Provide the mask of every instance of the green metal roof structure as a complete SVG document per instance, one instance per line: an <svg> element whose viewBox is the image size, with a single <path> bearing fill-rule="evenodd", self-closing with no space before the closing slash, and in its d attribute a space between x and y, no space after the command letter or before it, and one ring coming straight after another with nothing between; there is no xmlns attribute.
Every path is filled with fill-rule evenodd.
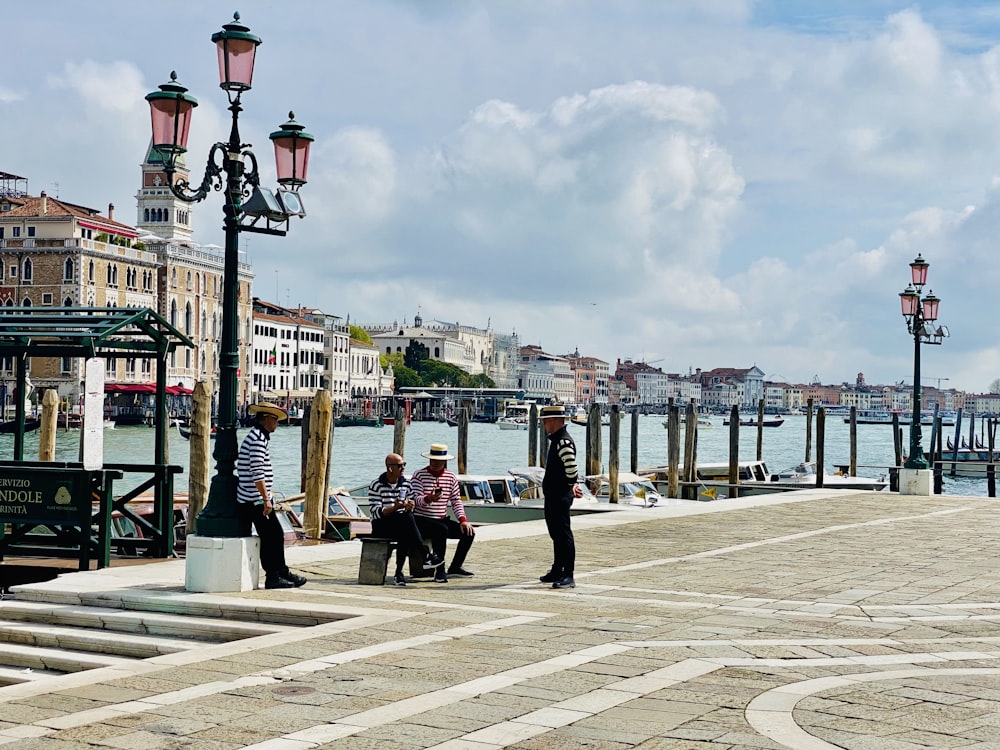
<svg viewBox="0 0 1000 750"><path fill-rule="evenodd" d="M193 341L175 328L151 308L3 307L0 311L0 357L14 357L18 392L25 393L29 359L33 357L71 357L112 359L122 357L154 358L158 361L156 391L156 423L155 464L165 464L166 431L169 423L166 412L166 373L167 355L180 346L194 347ZM24 423L25 419L24 398L16 401L14 460L23 461Z"/></svg>
<svg viewBox="0 0 1000 750"><path fill-rule="evenodd" d="M0 356L61 357L157 357L175 350L179 346L194 347L194 343L152 309L104 308L0 307Z"/></svg>

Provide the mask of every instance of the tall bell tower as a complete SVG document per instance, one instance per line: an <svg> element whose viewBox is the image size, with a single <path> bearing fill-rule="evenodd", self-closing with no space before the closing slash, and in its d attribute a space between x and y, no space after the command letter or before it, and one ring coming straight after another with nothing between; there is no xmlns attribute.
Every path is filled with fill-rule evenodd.
<svg viewBox="0 0 1000 750"><path fill-rule="evenodd" d="M192 235L191 220L191 205L175 197L168 186L161 153L153 147L151 139L142 167L142 183L137 195L137 217L136 226L141 234L151 234L166 240L191 240ZM178 159L176 167L176 178L186 180L190 177L183 156Z"/></svg>

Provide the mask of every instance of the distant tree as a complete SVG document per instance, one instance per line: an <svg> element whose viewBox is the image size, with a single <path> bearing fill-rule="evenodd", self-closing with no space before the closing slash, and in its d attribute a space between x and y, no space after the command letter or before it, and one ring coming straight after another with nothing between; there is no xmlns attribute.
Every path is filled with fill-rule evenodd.
<svg viewBox="0 0 1000 750"><path fill-rule="evenodd" d="M425 386L435 384L440 387L463 387L463 379L469 375L456 365L435 360L426 360L421 364L420 374Z"/></svg>
<svg viewBox="0 0 1000 750"><path fill-rule="evenodd" d="M467 378L462 387L473 388L495 388L496 386L495 382L487 375L480 373L481 374L468 375Z"/></svg>
<svg viewBox="0 0 1000 750"><path fill-rule="evenodd" d="M393 364L395 380L395 386L397 394L402 387L421 387L424 385L419 373L404 365L397 366Z"/></svg>
<svg viewBox="0 0 1000 750"><path fill-rule="evenodd" d="M398 369L405 366L404 355L400 351L387 354L380 354L380 363L384 371L391 363L394 371L398 371Z"/></svg>
<svg viewBox="0 0 1000 750"><path fill-rule="evenodd" d="M429 359L429 354L427 346L415 340L411 340L406 349L404 355L404 362L405 366L419 373L421 372L423 363Z"/></svg>
<svg viewBox="0 0 1000 750"><path fill-rule="evenodd" d="M990 385L989 392L992 394L1000 394L1000 378L994 379Z"/></svg>
<svg viewBox="0 0 1000 750"><path fill-rule="evenodd" d="M351 324L349 328L350 337L367 344L373 344L372 340L369 334L363 329L358 326Z"/></svg>

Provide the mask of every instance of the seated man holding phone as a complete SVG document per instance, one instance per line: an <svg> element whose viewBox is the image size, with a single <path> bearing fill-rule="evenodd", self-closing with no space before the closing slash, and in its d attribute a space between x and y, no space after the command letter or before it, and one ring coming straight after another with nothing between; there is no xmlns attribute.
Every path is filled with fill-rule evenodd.
<svg viewBox="0 0 1000 750"><path fill-rule="evenodd" d="M414 517L422 535L431 540L435 556L443 559L446 552L446 539L451 538L460 540L446 574L443 567L436 570L434 582L447 583L449 575L460 577L472 577L472 573L463 568L463 564L474 539L475 532L473 526L468 521L461 499L457 476L447 469L447 461L455 457L448 454L448 447L444 444L432 444L429 452L420 454L429 460L428 465L415 472L410 481L414 503ZM449 505L456 520L447 517Z"/></svg>

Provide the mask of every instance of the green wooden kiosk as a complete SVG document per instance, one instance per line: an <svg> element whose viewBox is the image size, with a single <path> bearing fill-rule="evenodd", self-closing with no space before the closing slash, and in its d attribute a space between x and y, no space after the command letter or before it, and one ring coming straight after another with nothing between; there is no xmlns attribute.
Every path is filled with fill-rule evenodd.
<svg viewBox="0 0 1000 750"><path fill-rule="evenodd" d="M0 357L14 358L17 394L25 394L31 357L123 358L148 358L156 361L155 430L154 455L151 463L105 462L100 470L85 470L82 463L24 461L25 398L16 398L13 455L9 461L0 455L0 560L7 556L35 556L77 558L80 570L89 569L92 560L99 567L110 565L112 515L116 512L130 519L143 533L129 545L155 558L173 555L173 477L183 469L166 463L168 420L166 394L167 357L179 347L194 347L194 343L152 309L106 308L0 307ZM115 497L112 483L128 473L148 475L135 489ZM129 502L150 489L154 497L153 514L140 516L129 508Z"/></svg>

